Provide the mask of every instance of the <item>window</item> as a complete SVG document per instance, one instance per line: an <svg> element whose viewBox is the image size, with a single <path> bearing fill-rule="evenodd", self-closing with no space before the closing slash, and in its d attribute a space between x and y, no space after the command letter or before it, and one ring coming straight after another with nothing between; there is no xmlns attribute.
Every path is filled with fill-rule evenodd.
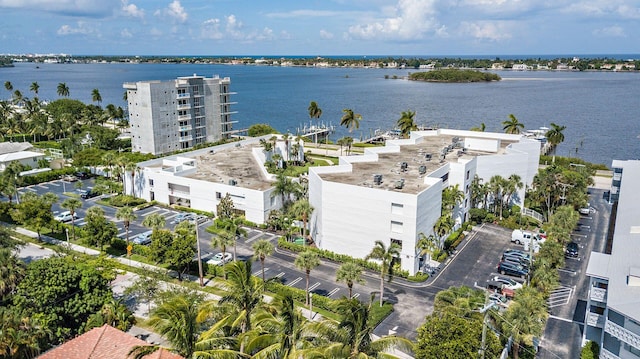
<svg viewBox="0 0 640 359"><path fill-rule="evenodd" d="M151 191L150 194L150 200L153 201L155 200L155 195L153 191Z"/></svg>
<svg viewBox="0 0 640 359"><path fill-rule="evenodd" d="M396 203L392 203L391 206L391 213L393 214L402 215L403 213L403 204Z"/></svg>
<svg viewBox="0 0 640 359"><path fill-rule="evenodd" d="M395 239L391 238L391 243L394 243L399 245L400 249L401 252L402 250L402 240Z"/></svg>
<svg viewBox="0 0 640 359"><path fill-rule="evenodd" d="M149 179L149 186L154 186L154 180L153 179Z"/></svg>
<svg viewBox="0 0 640 359"><path fill-rule="evenodd" d="M470 176L470 170L467 170L466 175L466 180L469 180Z"/></svg>
<svg viewBox="0 0 640 359"><path fill-rule="evenodd" d="M448 179L449 173L447 173L441 177L442 182L445 183L449 180Z"/></svg>
<svg viewBox="0 0 640 359"><path fill-rule="evenodd" d="M222 192L216 192L216 199L218 199L218 200L222 198L221 193Z"/></svg>
<svg viewBox="0 0 640 359"><path fill-rule="evenodd" d="M403 223L398 221L391 221L391 232L398 233L403 233Z"/></svg>

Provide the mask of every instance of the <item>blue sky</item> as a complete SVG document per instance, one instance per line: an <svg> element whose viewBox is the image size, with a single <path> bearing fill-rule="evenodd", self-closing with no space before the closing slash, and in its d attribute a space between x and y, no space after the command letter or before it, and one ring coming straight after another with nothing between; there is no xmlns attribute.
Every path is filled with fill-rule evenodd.
<svg viewBox="0 0 640 359"><path fill-rule="evenodd" d="M633 54L640 53L640 0L313 0L77 0L0 0L0 53L64 53L78 55L295 55L372 55L411 56L426 55Z"/></svg>

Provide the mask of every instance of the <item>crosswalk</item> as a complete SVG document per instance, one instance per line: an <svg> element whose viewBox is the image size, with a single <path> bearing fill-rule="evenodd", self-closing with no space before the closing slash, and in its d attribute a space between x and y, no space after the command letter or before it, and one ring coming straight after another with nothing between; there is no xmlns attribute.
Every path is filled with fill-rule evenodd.
<svg viewBox="0 0 640 359"><path fill-rule="evenodd" d="M573 294L574 288L565 286L560 286L551 292L548 300L547 301L548 307L551 308L560 306L568 304Z"/></svg>

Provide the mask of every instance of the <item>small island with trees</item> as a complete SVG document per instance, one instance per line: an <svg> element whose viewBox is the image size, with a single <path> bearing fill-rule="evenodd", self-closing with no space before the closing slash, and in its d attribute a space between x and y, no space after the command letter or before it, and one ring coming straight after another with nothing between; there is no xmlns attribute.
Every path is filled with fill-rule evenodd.
<svg viewBox="0 0 640 359"><path fill-rule="evenodd" d="M411 73L408 78L409 80L431 82L461 83L478 82L483 82L500 81L501 77L496 74L473 70L445 69L439 69L431 71Z"/></svg>

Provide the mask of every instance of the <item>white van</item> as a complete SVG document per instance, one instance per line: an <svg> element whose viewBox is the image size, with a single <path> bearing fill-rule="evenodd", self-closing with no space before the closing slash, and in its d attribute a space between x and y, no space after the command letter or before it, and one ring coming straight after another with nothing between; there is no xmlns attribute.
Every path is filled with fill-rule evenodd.
<svg viewBox="0 0 640 359"><path fill-rule="evenodd" d="M521 245L527 245L531 243L532 237L534 241L534 246L542 244L544 242L544 238L540 237L537 233L533 233L528 231L524 231L519 229L516 229L512 231L511 242Z"/></svg>

